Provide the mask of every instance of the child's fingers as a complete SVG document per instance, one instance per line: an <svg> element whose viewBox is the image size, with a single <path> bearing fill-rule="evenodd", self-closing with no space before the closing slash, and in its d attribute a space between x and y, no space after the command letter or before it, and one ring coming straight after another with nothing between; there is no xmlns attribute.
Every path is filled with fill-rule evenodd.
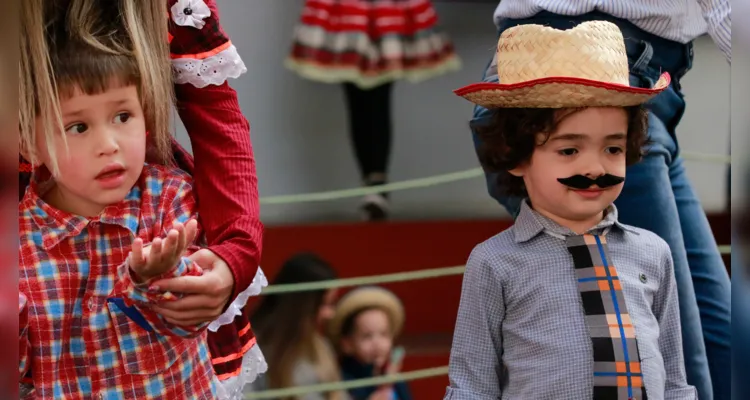
<svg viewBox="0 0 750 400"><path fill-rule="evenodd" d="M180 241L180 232L176 229L171 229L168 233L165 241L164 242L162 253L162 260L165 261L174 259L177 253L178 249L178 245Z"/></svg>
<svg viewBox="0 0 750 400"><path fill-rule="evenodd" d="M197 235L198 227L198 223L196 219L191 219L187 224L185 228L186 234L186 248L195 241Z"/></svg>
<svg viewBox="0 0 750 400"><path fill-rule="evenodd" d="M163 244L161 238L155 238L151 244L149 262L152 265L159 263L163 259L162 254L162 250Z"/></svg>
<svg viewBox="0 0 750 400"><path fill-rule="evenodd" d="M178 233L178 239L176 247L176 252L175 252L177 256L182 256L187 244L186 231L185 226L181 223L176 223L174 228Z"/></svg>
<svg viewBox="0 0 750 400"><path fill-rule="evenodd" d="M130 258L131 267L137 268L141 267L145 264L145 260L143 254L143 242L141 238L136 238L133 243Z"/></svg>

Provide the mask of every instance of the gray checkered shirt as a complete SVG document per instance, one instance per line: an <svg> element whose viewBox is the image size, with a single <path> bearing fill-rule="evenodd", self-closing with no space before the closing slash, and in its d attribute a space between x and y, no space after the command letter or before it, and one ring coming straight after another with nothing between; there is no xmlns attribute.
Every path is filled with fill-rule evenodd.
<svg viewBox="0 0 750 400"><path fill-rule="evenodd" d="M584 317L572 259L563 238L576 234L534 211L524 202L515 224L507 230L476 246L469 259L464 277L460 304L450 357L449 385L445 400L529 400L591 399L593 395L593 355L592 344ZM628 310L636 331L648 400L697 400L695 388L686 384L677 295L671 256L668 244L652 232L618 223L616 207L611 206L605 219L588 233L606 235L609 251L621 282Z"/></svg>

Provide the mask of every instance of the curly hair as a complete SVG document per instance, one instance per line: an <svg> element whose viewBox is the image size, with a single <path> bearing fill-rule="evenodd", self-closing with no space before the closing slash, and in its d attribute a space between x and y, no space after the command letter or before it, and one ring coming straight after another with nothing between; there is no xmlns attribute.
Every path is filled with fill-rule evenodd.
<svg viewBox="0 0 750 400"><path fill-rule="evenodd" d="M476 131L482 143L477 150L480 162L485 171L497 173L497 184L503 194L514 196L526 196L527 192L522 178L508 172L529 161L536 147L544 144L565 118L586 108L553 109L549 108L499 108L492 111L492 121L488 124L475 124L471 127ZM640 161L644 154L644 147L647 143L647 112L643 106L624 107L627 114L628 124L626 150L626 165L631 165Z"/></svg>

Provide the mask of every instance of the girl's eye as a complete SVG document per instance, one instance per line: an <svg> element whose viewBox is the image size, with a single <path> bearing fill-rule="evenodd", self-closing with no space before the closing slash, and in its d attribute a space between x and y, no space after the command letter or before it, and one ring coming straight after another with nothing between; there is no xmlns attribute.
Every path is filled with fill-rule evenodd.
<svg viewBox="0 0 750 400"><path fill-rule="evenodd" d="M114 122L115 124L120 123L125 123L129 120L130 116L130 114L126 112L122 112L124 113L120 113L115 117Z"/></svg>
<svg viewBox="0 0 750 400"><path fill-rule="evenodd" d="M566 148L568 149L563 149L558 151L559 154L565 156L571 156L577 153L577 149L573 148Z"/></svg>
<svg viewBox="0 0 750 400"><path fill-rule="evenodd" d="M609 147L607 148L607 152L614 155L619 154L623 152L623 149L620 147L616 147L612 146L614 147Z"/></svg>
<svg viewBox="0 0 750 400"><path fill-rule="evenodd" d="M66 128L66 133L70 134L75 135L83 133L87 130L88 127L85 124L81 123L77 123L79 124L70 125L70 126Z"/></svg>

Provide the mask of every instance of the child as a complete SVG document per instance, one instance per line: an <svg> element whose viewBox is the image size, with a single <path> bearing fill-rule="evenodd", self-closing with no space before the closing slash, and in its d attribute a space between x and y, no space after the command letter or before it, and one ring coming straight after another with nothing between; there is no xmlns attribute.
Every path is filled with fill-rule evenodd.
<svg viewBox="0 0 750 400"><path fill-rule="evenodd" d="M176 278L158 282L163 289L186 294L179 300L154 309L174 322L186 324L210 320L208 342L215 373L232 398L241 398L243 385L252 381L268 368L246 315L242 310L249 298L258 294L267 281L259 265L262 246L263 226L260 220L256 171L250 137L250 127L240 108L237 94L228 81L246 73L246 67L233 42L223 29L216 0L167 0L153 1L131 0L30 0L21 2L22 28L21 42L26 49L21 58L35 69L21 76L50 104L56 102L52 83L34 79L38 76L49 76L43 31L49 16L40 17L43 12L54 15L67 14L71 35L86 41L97 42L95 27L87 20L105 17L120 17L135 47L141 83L140 94L144 110L154 121L152 131L168 130L173 122L175 107L190 139L193 152L189 153L169 135L150 135L148 160L161 163L171 144L176 166L190 174L194 181L195 196L200 199L198 210L208 246L190 255L191 259L205 267L206 274L192 279ZM31 175L31 165L21 158L19 166L20 198L24 195ZM21 129L32 129L29 125L37 122L35 116L22 118ZM19 113L33 114L33 108L22 102Z"/></svg>
<svg viewBox="0 0 750 400"><path fill-rule="evenodd" d="M144 113L139 90L140 75L131 44L116 16L99 20L100 43L106 44L107 50L69 37L63 18L52 19L47 27L51 76L36 76L56 83L56 104L45 103L31 86L22 95L34 102L37 115L60 114L61 120L50 129L38 118L34 130L21 129L20 141L23 156L35 165L31 183L19 205L20 250L19 265L20 377L33 385L34 398L107 399L161 398L166 399L213 399L221 397L219 382L214 373L206 342L206 323L177 327L150 309L151 305L177 298L150 283L166 277L202 275L201 269L185 257L199 235L191 182L185 173L164 166L144 164L148 131L159 140L169 132L153 129L155 120Z"/></svg>
<svg viewBox="0 0 750 400"><path fill-rule="evenodd" d="M514 226L476 246L467 262L452 349L446 399L697 399L695 389L686 383L675 282L669 248L663 240L651 232L619 223L614 202L622 189L626 167L641 158L647 127L642 104L669 85L669 75L663 75L653 88L631 88L623 37L616 24L593 20L564 31L538 25L522 25L504 31L499 40L496 56L500 84L476 84L457 90L457 94L487 108L496 108L494 122L480 130L485 145L480 158L485 169L498 173L509 193L526 196Z"/></svg>
<svg viewBox="0 0 750 400"><path fill-rule="evenodd" d="M341 380L340 372L332 346L319 331L334 315L334 307L338 289L304 291L292 293L270 294L263 296L257 308L252 314L251 322L259 343L264 348L264 355L273 368L253 382L250 389L256 392L268 390L336 382ZM312 253L299 253L286 260L274 278L272 285L279 285L332 280L337 278L336 272L327 261ZM293 398L297 400L341 400L348 399L343 391L309 393ZM291 396L280 400L292 400Z"/></svg>
<svg viewBox="0 0 750 400"><path fill-rule="evenodd" d="M397 372L400 368L400 360L390 360L394 339L400 331L404 320L404 309L399 299L391 292L379 287L363 287L354 290L342 297L337 305L336 311L330 325L330 336L341 355L340 362L344 381L367 378L384 374ZM406 382L399 382L394 385L387 385L379 387L366 387L349 390L349 394L353 400L393 400L411 400L411 395Z"/></svg>
<svg viewBox="0 0 750 400"><path fill-rule="evenodd" d="M430 0L372 0L362 1L340 0L306 0L297 26L293 34L292 47L284 65L304 78L327 84L341 84L344 90L349 133L364 187L387 184L393 137L393 86L398 81L422 82L459 69L462 64L450 38L439 26L437 12ZM383 192L363 196L361 207L362 216L367 221L380 221L388 219L390 212L389 193Z"/></svg>

